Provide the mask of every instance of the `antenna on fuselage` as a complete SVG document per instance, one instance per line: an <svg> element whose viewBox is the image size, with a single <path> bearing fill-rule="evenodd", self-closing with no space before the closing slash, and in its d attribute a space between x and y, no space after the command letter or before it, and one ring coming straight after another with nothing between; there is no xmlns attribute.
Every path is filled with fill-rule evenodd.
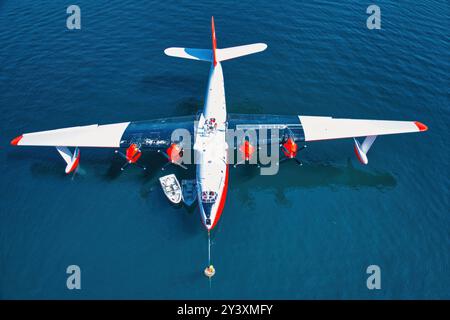
<svg viewBox="0 0 450 320"><path fill-rule="evenodd" d="M209 279L210 286L211 288L211 280L215 273L216 272L214 267L211 263L211 245L210 230L208 230L208 266L205 268L204 273Z"/></svg>

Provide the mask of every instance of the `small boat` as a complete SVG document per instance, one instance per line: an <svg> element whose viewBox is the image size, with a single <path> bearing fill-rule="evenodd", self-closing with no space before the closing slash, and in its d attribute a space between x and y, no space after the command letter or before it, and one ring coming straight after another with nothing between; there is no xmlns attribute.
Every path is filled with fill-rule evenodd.
<svg viewBox="0 0 450 320"><path fill-rule="evenodd" d="M195 180L182 180L182 197L184 204L191 207L196 200L197 199L196 184Z"/></svg>
<svg viewBox="0 0 450 320"><path fill-rule="evenodd" d="M215 271L216 272L214 267L211 263L211 265L205 268L204 272L205 276L209 277L207 278L211 278L215 275Z"/></svg>
<svg viewBox="0 0 450 320"><path fill-rule="evenodd" d="M174 174L170 174L159 178L162 188L166 196L172 203L177 204L181 202L182 198L182 193L181 188L179 182Z"/></svg>

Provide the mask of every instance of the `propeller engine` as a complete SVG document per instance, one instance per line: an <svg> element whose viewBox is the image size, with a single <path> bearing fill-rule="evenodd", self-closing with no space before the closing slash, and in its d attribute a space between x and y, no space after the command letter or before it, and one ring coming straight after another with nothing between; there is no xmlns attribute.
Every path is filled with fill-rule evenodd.
<svg viewBox="0 0 450 320"><path fill-rule="evenodd" d="M182 159L184 152L184 150L180 143L173 143L167 148L166 152L164 152L160 150L157 151L161 153L168 159L169 162L161 169L164 170L166 165L171 164L178 165L184 169L188 168L182 164Z"/></svg>
<svg viewBox="0 0 450 320"><path fill-rule="evenodd" d="M142 153L137 144L132 144L127 148L126 153L126 158L129 163L136 163L139 158L141 157Z"/></svg>
<svg viewBox="0 0 450 320"><path fill-rule="evenodd" d="M289 135L284 140L280 145L282 151L285 156L285 158L281 161L288 159L293 159L299 164L297 165L302 165L302 163L297 157L297 153L302 150L306 148L306 144L300 148L298 146L293 137Z"/></svg>
<svg viewBox="0 0 450 320"><path fill-rule="evenodd" d="M244 163L247 161L250 161L253 157L254 153L256 149L246 138L243 143L239 146L238 151L240 153L241 157L242 160L238 162L233 166L236 167L237 167L237 165Z"/></svg>
<svg viewBox="0 0 450 320"><path fill-rule="evenodd" d="M239 150L243 156L243 157L245 160L246 161L250 161L253 156L255 149L255 147L247 140L245 140L244 144L241 145L239 149Z"/></svg>
<svg viewBox="0 0 450 320"><path fill-rule="evenodd" d="M286 157L291 159L296 157L298 150L298 146L297 144L292 137L289 137L282 145L282 150L284 154Z"/></svg>
<svg viewBox="0 0 450 320"><path fill-rule="evenodd" d="M116 153L126 160L126 162L121 168L122 172L129 164L134 164L140 167L144 170L146 170L146 167L144 166L139 165L137 162L141 156L142 152L139 147L136 143L132 143L126 150L126 153L124 154L117 150L114 152Z"/></svg>

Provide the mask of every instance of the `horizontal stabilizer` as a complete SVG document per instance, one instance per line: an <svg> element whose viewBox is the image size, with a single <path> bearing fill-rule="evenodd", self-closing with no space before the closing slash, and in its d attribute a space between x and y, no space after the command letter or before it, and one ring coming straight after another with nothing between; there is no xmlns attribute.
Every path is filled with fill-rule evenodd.
<svg viewBox="0 0 450 320"><path fill-rule="evenodd" d="M196 60L212 62L212 50L208 49L185 48L177 47L172 47L164 50L164 53L169 56L174 57L189 59Z"/></svg>
<svg viewBox="0 0 450 320"><path fill-rule="evenodd" d="M232 47L221 49L217 49L216 53L217 57L217 61L223 61L256 53L263 51L267 48L267 45L263 43L254 44ZM213 62L213 50L209 49L184 48L180 47L172 47L164 50L164 53L169 56L194 60Z"/></svg>
<svg viewBox="0 0 450 320"><path fill-rule="evenodd" d="M263 43L255 43L257 44L252 44L240 46L232 47L221 49L217 49L217 57L218 61L223 61L252 54L257 53L263 51L267 48L267 45Z"/></svg>

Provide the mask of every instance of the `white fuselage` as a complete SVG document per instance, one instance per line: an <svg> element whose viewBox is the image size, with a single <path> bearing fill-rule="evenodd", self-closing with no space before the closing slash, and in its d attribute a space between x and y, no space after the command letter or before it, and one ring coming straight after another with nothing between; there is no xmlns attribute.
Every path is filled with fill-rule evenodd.
<svg viewBox="0 0 450 320"><path fill-rule="evenodd" d="M219 219L223 209L227 192L228 176L227 154L228 146L226 142L226 135L227 117L224 84L222 69L221 64L217 62L216 66L212 65L207 88L204 108L196 128L194 149L197 162L197 188L199 205L202 221L206 228L210 230L214 228Z"/></svg>

